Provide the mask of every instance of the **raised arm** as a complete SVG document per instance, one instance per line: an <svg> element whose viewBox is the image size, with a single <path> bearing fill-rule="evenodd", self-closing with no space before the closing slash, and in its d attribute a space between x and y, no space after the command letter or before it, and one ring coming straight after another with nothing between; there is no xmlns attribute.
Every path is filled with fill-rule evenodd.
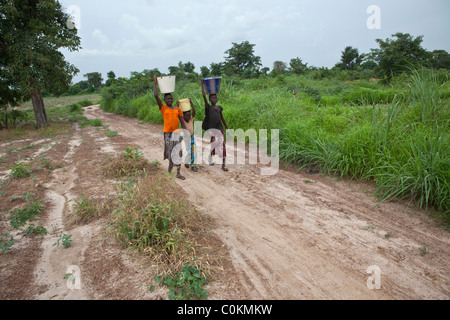
<svg viewBox="0 0 450 320"><path fill-rule="evenodd" d="M154 76L154 95L160 110L161 110L163 104L162 103L161 99L159 97L158 92L156 86L157 82L157 78L158 77Z"/></svg>
<svg viewBox="0 0 450 320"><path fill-rule="evenodd" d="M180 116L179 115L179 119L182 129L185 130L186 130L185 121L184 123L184 118Z"/></svg>
<svg viewBox="0 0 450 320"><path fill-rule="evenodd" d="M189 98L191 106L192 111L191 113L192 117L196 118L195 117L195 115L196 111L193 103L191 99L192 98Z"/></svg>
<svg viewBox="0 0 450 320"><path fill-rule="evenodd" d="M205 106L208 106L209 105L208 101L206 97L205 88L205 82L203 78L201 80L202 94L205 104Z"/></svg>

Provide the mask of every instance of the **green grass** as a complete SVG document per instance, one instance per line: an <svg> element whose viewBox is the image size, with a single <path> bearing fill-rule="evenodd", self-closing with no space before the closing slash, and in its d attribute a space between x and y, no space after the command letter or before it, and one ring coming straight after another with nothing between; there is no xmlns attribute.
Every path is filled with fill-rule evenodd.
<svg viewBox="0 0 450 320"><path fill-rule="evenodd" d="M80 127L83 128L89 126L98 127L102 127L103 125L102 121L99 119L91 119L83 118L85 119L80 122Z"/></svg>
<svg viewBox="0 0 450 320"><path fill-rule="evenodd" d="M450 147L450 87L447 75L423 69L415 71L409 76L404 76L394 79L391 86L369 81L347 82L336 79L317 79L307 76L291 76L263 77L246 80L224 77L218 103L224 107L224 116L230 128L239 129L280 129L280 158L287 163L294 163L300 168L311 166L318 167L323 172L347 178L372 181L377 189L376 194L380 200L405 199L431 212L436 211L441 220L450 227L450 171L449 151ZM119 98L113 99L109 96L103 96L101 106L104 110L138 118L143 121L162 124L162 117L151 93L137 97L123 92ZM174 100L190 97L197 108L197 120L204 119L204 106L199 83L183 83L174 94ZM293 90L297 90L297 101L294 100Z"/></svg>
<svg viewBox="0 0 450 320"><path fill-rule="evenodd" d="M37 131L35 125L30 123L26 125L20 127L14 128L10 128L6 130L0 130L0 142L24 139L35 139L50 138L62 135L68 134L70 130L70 123L66 122L53 122L50 126L46 126L38 130Z"/></svg>
<svg viewBox="0 0 450 320"><path fill-rule="evenodd" d="M99 94L88 94L86 95L79 95L60 97L45 97L43 98L46 109L47 110L55 108L64 108L70 105L88 101L91 102L87 105L96 104L100 101L101 97ZM21 104L18 109L25 110L30 109L32 110L33 108L31 100Z"/></svg>

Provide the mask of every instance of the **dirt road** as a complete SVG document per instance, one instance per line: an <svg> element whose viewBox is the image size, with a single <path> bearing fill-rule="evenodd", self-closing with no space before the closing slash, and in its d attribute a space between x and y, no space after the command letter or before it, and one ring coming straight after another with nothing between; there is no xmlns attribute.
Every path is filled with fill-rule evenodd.
<svg viewBox="0 0 450 320"><path fill-rule="evenodd" d="M191 200L218 222L217 233L229 249L238 278L249 299L450 299L450 234L437 227L423 212L403 203L384 203L377 207L367 184L334 180L330 178L282 169L274 176L261 176L258 165L228 165L230 172L223 172L218 165L213 166L203 165L197 174L183 169L186 181L176 181L189 195ZM167 167L163 159L162 127L157 125L139 124L137 120L105 113L96 106L85 111L86 116L100 119L112 129L133 141L150 161L157 160Z"/></svg>
<svg viewBox="0 0 450 320"><path fill-rule="evenodd" d="M218 162L216 166L202 165L197 173L181 169L187 180L176 180L199 210L215 220L214 232L223 244L229 258L222 274L206 287L212 299L450 299L450 234L437 226L425 213L403 202L377 204L369 184L335 179L282 168L273 176L261 176L261 165L228 164L230 172L223 172ZM0 254L0 299L156 299L167 296L163 287L151 293L149 288L153 275L139 258L124 252L123 248L104 240L109 221L97 220L82 224L74 224L69 220L74 200L84 194L100 197L115 193L115 184L98 175L98 168L105 154L120 154L126 146L138 147L149 161L159 161L165 169L168 164L163 158L162 125L140 124L138 120L103 112L97 105L83 109L86 117L99 119L112 130L118 132L118 137L110 139L99 129L89 127L81 129L75 124L68 134L46 139L9 142L3 145L1 176L5 177L7 165L19 159L51 159L55 169L47 170L34 168L35 180L10 179L1 191L0 204L6 212L16 207L16 197L32 190L36 198L44 198L49 209L42 224L50 232L44 236L28 236L18 229L10 232L19 242L6 253ZM71 234L74 243L67 249L53 245L62 234ZM66 274L81 274L81 286L74 289L66 279ZM8 219L1 219L0 231L10 230ZM13 147L22 153L3 152ZM228 153L245 151L228 149Z"/></svg>

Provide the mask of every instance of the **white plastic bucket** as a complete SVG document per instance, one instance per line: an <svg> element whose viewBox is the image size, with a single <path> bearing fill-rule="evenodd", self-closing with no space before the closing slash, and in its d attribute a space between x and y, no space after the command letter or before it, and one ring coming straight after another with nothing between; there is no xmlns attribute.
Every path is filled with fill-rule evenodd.
<svg viewBox="0 0 450 320"><path fill-rule="evenodd" d="M179 107L181 108L182 112L190 111L191 110L191 106L190 101L188 98L186 99L179 100Z"/></svg>
<svg viewBox="0 0 450 320"><path fill-rule="evenodd" d="M220 87L222 78L220 77L215 77L211 78L206 78L204 79L206 90L208 94L216 94L220 92Z"/></svg>
<svg viewBox="0 0 450 320"><path fill-rule="evenodd" d="M157 81L160 91L161 94L171 93L175 92L175 88L176 76L166 76L162 77L158 77L157 80Z"/></svg>

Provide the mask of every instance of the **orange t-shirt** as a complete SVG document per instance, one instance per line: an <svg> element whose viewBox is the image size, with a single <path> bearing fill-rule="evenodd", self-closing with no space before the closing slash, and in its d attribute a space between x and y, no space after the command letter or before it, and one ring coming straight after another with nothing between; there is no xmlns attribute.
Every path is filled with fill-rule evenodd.
<svg viewBox="0 0 450 320"><path fill-rule="evenodd" d="M161 112L164 120L164 132L167 133L179 131L179 123L180 125L179 119L180 115L182 118L183 114L179 107L176 107L173 109L165 105L164 104L161 108Z"/></svg>

